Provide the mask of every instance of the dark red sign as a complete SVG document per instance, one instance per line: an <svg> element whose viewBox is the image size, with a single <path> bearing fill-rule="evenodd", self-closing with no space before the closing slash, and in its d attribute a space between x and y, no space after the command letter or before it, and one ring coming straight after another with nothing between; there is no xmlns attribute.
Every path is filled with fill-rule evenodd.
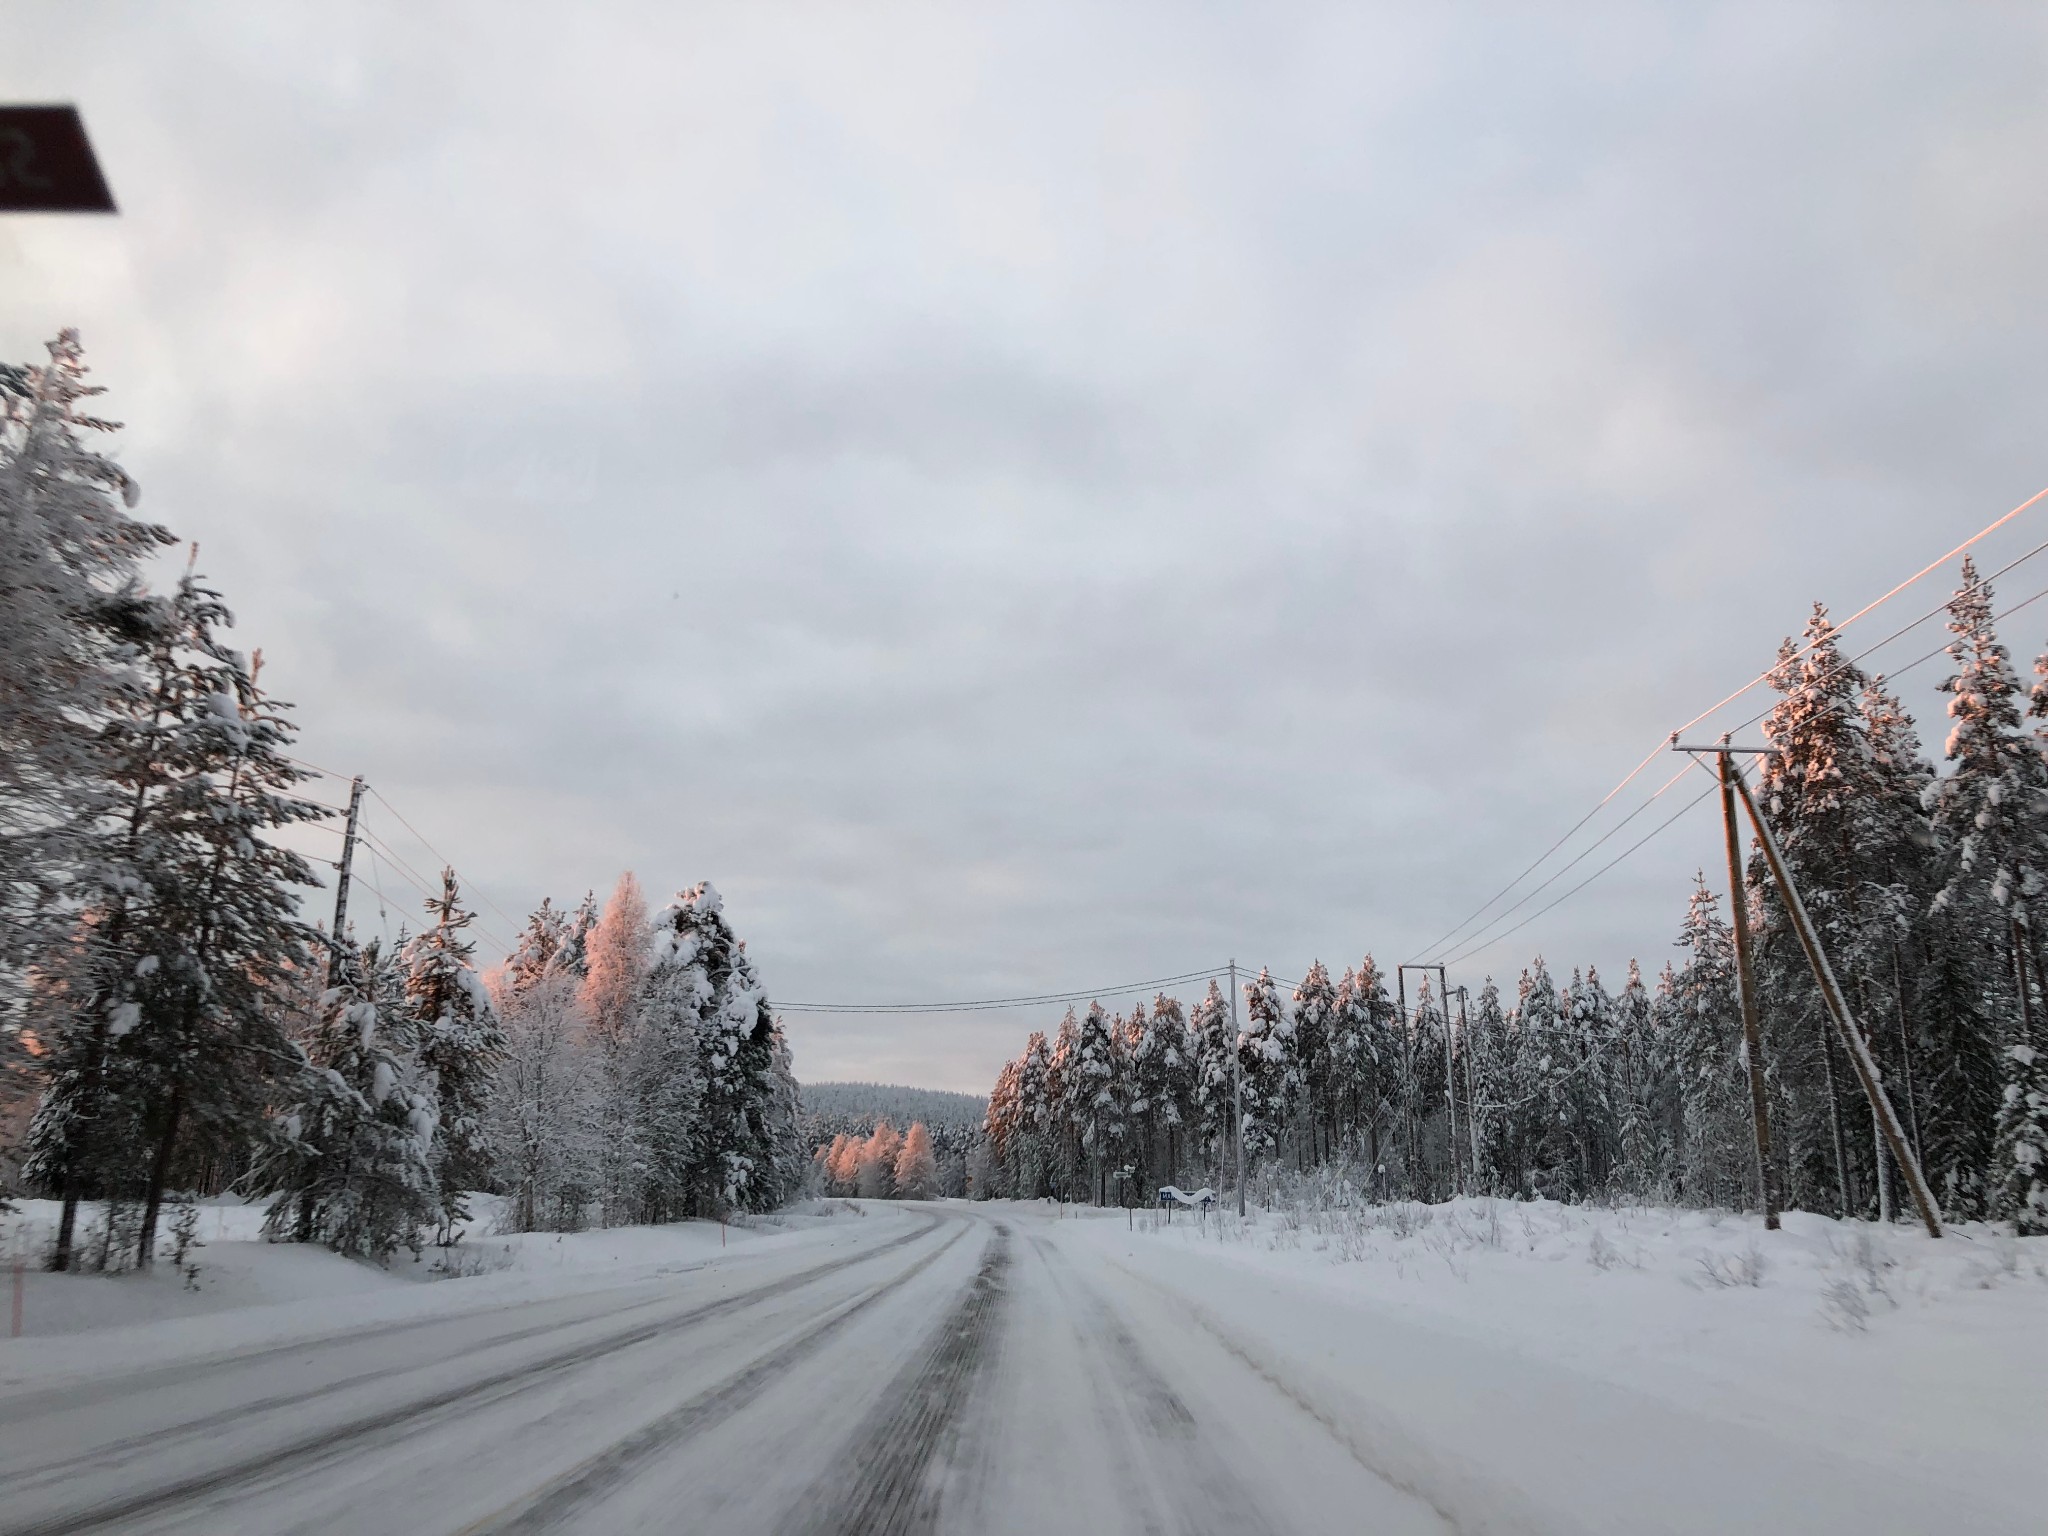
<svg viewBox="0 0 2048 1536"><path fill-rule="evenodd" d="M117 212L116 207L96 161L76 108L69 106L0 106L0 212Z"/></svg>

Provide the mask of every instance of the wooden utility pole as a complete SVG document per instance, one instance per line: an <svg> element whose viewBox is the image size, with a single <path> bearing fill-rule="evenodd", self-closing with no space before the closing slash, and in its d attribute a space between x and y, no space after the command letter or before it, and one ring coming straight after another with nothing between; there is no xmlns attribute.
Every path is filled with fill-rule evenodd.
<svg viewBox="0 0 2048 1536"><path fill-rule="evenodd" d="M1243 1041L1239 1026L1237 968L1233 957L1229 963L1233 1057L1234 1140L1234 1167L1237 1189L1238 1213L1241 1218L1246 1215L1242 1089L1242 1057Z"/></svg>
<svg viewBox="0 0 2048 1536"><path fill-rule="evenodd" d="M1846 1000L1791 876L1775 837L1766 822L1744 777L1723 749L1724 784L1730 776L1756 831L1766 860L1843 1047L1851 1061L1899 1170L1904 1175L1917 1209L1931 1237L1939 1238L1943 1234L1938 1208L1883 1087L1877 1066L1847 1007Z"/></svg>
<svg viewBox="0 0 2048 1536"><path fill-rule="evenodd" d="M1729 879L1731 921L1754 1138L1754 1176L1767 1230L1780 1228L1779 1202L1772 1154L1768 1104L1741 858L1734 785L1738 775L1726 740L1716 751L1720 784Z"/></svg>
<svg viewBox="0 0 2048 1536"><path fill-rule="evenodd" d="M323 988L331 988L336 982L336 960L344 942L346 915L351 876L352 856L357 834L360 804L365 788L364 778L357 776L353 779L346 817L343 846L337 869L336 906L332 926Z"/></svg>

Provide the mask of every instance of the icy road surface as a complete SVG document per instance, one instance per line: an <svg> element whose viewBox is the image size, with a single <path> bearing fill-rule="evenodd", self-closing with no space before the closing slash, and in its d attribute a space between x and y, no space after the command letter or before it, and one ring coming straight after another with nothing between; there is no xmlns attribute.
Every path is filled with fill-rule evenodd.
<svg viewBox="0 0 2048 1536"><path fill-rule="evenodd" d="M1347 1439L1218 1336L1172 1322L1143 1284L1046 1211L937 1206L876 1207L817 1242L758 1250L650 1283L365 1327L304 1343L248 1348L13 1392L0 1400L0 1532L793 1532L1434 1532L1451 1528L1431 1504L1376 1474Z"/></svg>

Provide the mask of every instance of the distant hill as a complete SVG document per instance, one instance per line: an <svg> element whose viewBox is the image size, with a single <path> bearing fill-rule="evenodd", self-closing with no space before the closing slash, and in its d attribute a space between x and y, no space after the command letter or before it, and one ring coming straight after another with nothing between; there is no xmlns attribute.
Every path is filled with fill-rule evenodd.
<svg viewBox="0 0 2048 1536"><path fill-rule="evenodd" d="M876 1119L887 1118L900 1129L920 1120L935 1132L941 1127L979 1128L984 1120L988 1101L983 1096L898 1085L861 1082L831 1082L801 1085L804 1117L828 1137L842 1130L871 1129Z"/></svg>

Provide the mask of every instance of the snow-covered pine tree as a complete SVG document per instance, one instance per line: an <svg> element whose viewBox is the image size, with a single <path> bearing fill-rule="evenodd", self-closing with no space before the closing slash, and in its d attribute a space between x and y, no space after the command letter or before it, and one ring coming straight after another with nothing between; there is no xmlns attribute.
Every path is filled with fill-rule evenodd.
<svg viewBox="0 0 2048 1536"><path fill-rule="evenodd" d="M1212 1183L1220 1169L1230 1168L1232 1160L1231 1141L1235 1126L1233 1053L1235 1048L1230 1005L1219 984L1212 980L1190 1016L1190 1031L1195 1055L1197 1120Z"/></svg>
<svg viewBox="0 0 2048 1536"><path fill-rule="evenodd" d="M894 1197L901 1199L926 1200L933 1198L936 1192L937 1169L929 1133L922 1121L912 1123L905 1134L893 1166Z"/></svg>
<svg viewBox="0 0 2048 1536"><path fill-rule="evenodd" d="M1799 644L1787 638L1769 680L1782 696L1763 724L1776 752L1764 760L1757 792L1821 940L1879 1063L1896 1058L1892 1033L1872 1030L1880 999L1889 1003L1900 943L1917 912L1916 877L1928 832L1913 794L1918 778L1891 760L1903 744L1887 713L1896 707L1843 656L1824 606L1816 604ZM1827 1019L1810 968L1759 855L1753 858L1748 880L1760 914L1757 964L1771 1073L1782 1107L1774 1119L1794 1202L1834 1205L1846 1212L1877 1203L1877 1123Z"/></svg>
<svg viewBox="0 0 2048 1536"><path fill-rule="evenodd" d="M1122 1106L1119 1093L1120 1061L1120 1034L1099 1002L1093 1002L1079 1025L1076 1046L1066 1073L1072 1117L1079 1132L1082 1149L1089 1162L1091 1197L1098 1204L1104 1203L1109 1169L1122 1140Z"/></svg>
<svg viewBox="0 0 2048 1536"><path fill-rule="evenodd" d="M89 441L119 426L91 415L87 402L104 390L89 383L77 332L67 329L48 345L49 362L13 372L18 387L0 392L0 1051L20 1025L14 1011L24 997L21 975L68 927L82 897L68 896L66 885L84 866L114 855L106 841L120 836L118 792L109 780L99 729L111 714L128 713L149 685L136 661L147 651L150 612L137 575L141 561L174 539L166 529L127 516L137 499L137 484Z"/></svg>
<svg viewBox="0 0 2048 1536"><path fill-rule="evenodd" d="M1637 1200L1670 1199L1668 1159L1671 1144L1660 1132L1665 1119L1664 1105L1670 1086L1668 1063L1654 1005L1637 961L1631 958L1625 984L1614 1006L1614 1052L1610 1082L1615 1108L1617 1162L1612 1181L1617 1192Z"/></svg>
<svg viewBox="0 0 2048 1536"><path fill-rule="evenodd" d="M771 1059L763 1111L769 1159L755 1193L760 1204L771 1207L786 1203L803 1193L807 1163L801 1127L803 1111L801 1091L795 1075L793 1056L779 1018L771 1029Z"/></svg>
<svg viewBox="0 0 2048 1536"><path fill-rule="evenodd" d="M1664 1010L1674 1069L1678 1077L1679 1148L1676 1173L1683 1194L1692 1205L1745 1207L1754 1205L1753 1144L1731 929L1719 910L1719 900L1700 872L1677 943L1686 956L1678 970L1668 971L1658 1005Z"/></svg>
<svg viewBox="0 0 2048 1536"><path fill-rule="evenodd" d="M75 882L81 938L60 961L70 970L65 993L78 1010L50 1020L45 1096L29 1135L31 1177L61 1190L65 1204L53 1265L67 1265L77 1200L89 1180L141 1202L137 1263L150 1264L161 1197L181 1153L205 1156L261 1141L274 1084L297 1063L279 1027L279 998L311 963L311 930L297 918L295 888L318 884L305 860L267 841L274 829L319 817L319 808L288 793L309 775L284 756L294 734L282 706L261 693L251 664L218 636L233 621L216 593L188 571L171 597L148 606L148 688L104 728L105 762L126 818L106 855Z"/></svg>
<svg viewBox="0 0 2048 1536"><path fill-rule="evenodd" d="M1296 1050L1302 1080L1300 1125L1301 1159L1306 1166L1321 1161L1330 1151L1330 1129L1334 1122L1332 1098L1336 1081L1332 1050L1336 1005L1335 987L1323 962L1315 960L1293 994L1291 1010Z"/></svg>
<svg viewBox="0 0 2048 1536"><path fill-rule="evenodd" d="M504 1053L507 1041L488 990L472 964L474 947L462 934L474 918L462 905L455 870L443 868L441 893L424 901L429 924L408 943L401 958L407 1009L414 1026L421 1068L434 1089L438 1112L434 1159L436 1179L441 1194L443 1240L450 1238L455 1223L467 1218L464 1193L486 1187L492 1175L493 1153L487 1136L486 1113L492 1078Z"/></svg>
<svg viewBox="0 0 2048 1536"><path fill-rule="evenodd" d="M2016 1236L2048 1236L2048 1051L2029 1041L2007 1047L2007 1071L1994 1143L1994 1215L2013 1222Z"/></svg>
<svg viewBox="0 0 2048 1536"><path fill-rule="evenodd" d="M1446 1125L1447 1023L1430 978L1423 976L1415 1007L1406 1023L1406 1032L1400 1056L1400 1102L1404 1132L1402 1175L1409 1198L1431 1199L1443 1190L1435 1148L1446 1144L1436 1127Z"/></svg>
<svg viewBox="0 0 2048 1536"><path fill-rule="evenodd" d="M989 1096L984 1123L984 1137L989 1153L989 1165L977 1193L982 1198L1023 1197L1024 1187L1019 1166L1023 1151L1022 1140L1025 1133L1021 1097L1021 1058L1005 1063Z"/></svg>
<svg viewBox="0 0 2048 1536"><path fill-rule="evenodd" d="M506 1046L490 1084L485 1138L496 1154L496 1182L509 1194L515 1230L578 1230L597 1189L601 1156L594 1136L600 1106L596 1056L584 1043L569 923L546 900L531 918L511 959L498 977L493 991Z"/></svg>
<svg viewBox="0 0 2048 1536"><path fill-rule="evenodd" d="M1544 959L1540 954L1521 976L1516 1016L1523 1101L1528 1105L1522 1120L1522 1141L1530 1186L1540 1195L1564 1199L1573 1185L1576 1154L1572 1123L1576 1068L1575 1045Z"/></svg>
<svg viewBox="0 0 2048 1536"><path fill-rule="evenodd" d="M277 1124L276 1150L255 1169L255 1191L278 1196L265 1217L264 1232L272 1241L318 1241L343 1254L384 1262L399 1247L419 1248L423 1231L438 1222L442 1210L431 1160L438 1112L430 1087L422 1082L407 1041L388 1038L367 989L362 956L344 939L334 967L334 983L322 998L314 1027L301 1044L305 1059Z"/></svg>
<svg viewBox="0 0 2048 1536"><path fill-rule="evenodd" d="M1020 1194L1033 1199L1051 1193L1054 1168L1051 1150L1058 1120L1057 1085L1052 1069L1052 1046L1042 1031L1032 1031L1019 1067L1020 1122L1025 1138L1019 1162Z"/></svg>
<svg viewBox="0 0 2048 1536"><path fill-rule="evenodd" d="M1091 1085L1082 1065L1082 1022L1070 1007L1054 1040L1050 1079L1060 1117L1053 1152L1059 1187L1063 1199L1084 1202L1091 1198L1092 1183L1089 1154L1084 1137L1088 1116Z"/></svg>
<svg viewBox="0 0 2048 1536"><path fill-rule="evenodd" d="M903 1144L902 1137L887 1119L883 1117L862 1147L856 1179L856 1192L861 1198L876 1199L894 1198L895 1194L895 1166Z"/></svg>
<svg viewBox="0 0 2048 1536"><path fill-rule="evenodd" d="M710 1215L732 1208L757 1209L772 1203L773 1195L755 1175L771 1156L766 1115L773 1055L773 1020L766 993L754 975L744 947L727 924L720 896L707 880L685 891L670 904L656 924L656 973L675 977L680 1001L685 989L697 999L696 1029L703 1086L702 1112L703 1138L693 1181L699 1214Z"/></svg>
<svg viewBox="0 0 2048 1536"><path fill-rule="evenodd" d="M2048 765L2021 725L2018 682L1993 628L1992 593L1966 556L1961 585L1949 604L1953 674L1943 683L1953 724L1944 751L1954 770L1932 786L1932 822L1944 848L1938 891L1932 904L1934 964L1947 971L1937 1026L1939 1067L1924 1125L1929 1176L1946 1210L1961 1217L1987 1213L1993 1132L2003 1092L2009 1045L2026 1042L2033 997L2018 984L2021 971L2039 977L2035 908L2041 905L2048 859Z"/></svg>
<svg viewBox="0 0 2048 1536"><path fill-rule="evenodd" d="M1470 1021L1467 1048L1470 1055L1473 1081L1472 1107L1480 1149L1479 1188L1496 1193L1516 1193L1525 1183L1518 1131L1524 1119L1517 1040L1501 1005L1498 987L1490 975L1484 980Z"/></svg>
<svg viewBox="0 0 2048 1536"><path fill-rule="evenodd" d="M1569 1135L1577 1157L1576 1189L1588 1197L1607 1188L1612 1169L1619 1157L1619 1121L1615 1109L1614 1077L1618 1044L1613 1002L1600 981L1596 968L1588 967L1583 977L1574 972L1565 1023L1576 1058L1569 1079Z"/></svg>
<svg viewBox="0 0 2048 1536"><path fill-rule="evenodd" d="M1273 1156L1282 1149L1289 1122L1303 1094L1304 1083L1292 1016L1269 972L1263 968L1257 978L1245 985L1246 1024L1243 1040L1244 1133L1248 1160Z"/></svg>
<svg viewBox="0 0 2048 1536"><path fill-rule="evenodd" d="M591 934L599 922L599 914L593 892L588 892L574 913L568 916L563 943L564 947L563 969L581 980L588 973L589 943Z"/></svg>

